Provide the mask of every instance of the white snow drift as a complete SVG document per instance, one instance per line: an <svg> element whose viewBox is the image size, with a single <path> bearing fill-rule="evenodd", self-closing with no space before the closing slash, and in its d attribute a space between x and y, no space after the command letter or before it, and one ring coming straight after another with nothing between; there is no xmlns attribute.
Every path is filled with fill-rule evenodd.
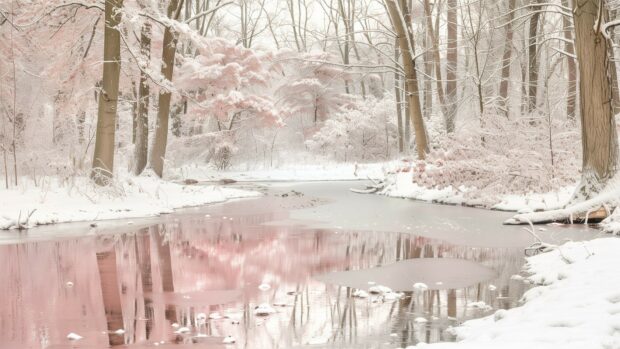
<svg viewBox="0 0 620 349"><path fill-rule="evenodd" d="M620 348L620 279L617 267L620 263L620 238L602 238L586 242L568 242L552 252L528 258L526 268L531 275L527 280L537 285L528 291L523 297L524 305L508 310L499 310L492 316L465 322L462 326L451 329L457 336L458 343L419 344L414 348L445 349L523 348L538 349L611 349Z"/></svg>
<svg viewBox="0 0 620 349"><path fill-rule="evenodd" d="M168 213L175 209L225 201L234 198L258 196L260 193L219 186L185 185L165 181L151 177L127 177L116 179L113 185L106 187L100 187L93 184L88 178L78 177L61 181L57 178L39 178L36 184L23 178L20 187L8 189L0 189L0 229L8 229L20 227L31 227L39 225L65 222L88 221L111 219L155 216L164 213Z"/></svg>

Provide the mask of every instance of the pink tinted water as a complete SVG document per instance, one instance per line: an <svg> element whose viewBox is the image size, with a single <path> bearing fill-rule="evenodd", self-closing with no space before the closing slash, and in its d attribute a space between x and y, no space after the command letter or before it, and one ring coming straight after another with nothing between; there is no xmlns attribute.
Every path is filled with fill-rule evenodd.
<svg viewBox="0 0 620 349"><path fill-rule="evenodd" d="M496 309L514 306L527 285L510 277L519 271L524 259L520 248L480 248L460 246L411 234L314 229L261 223L287 219L290 213L279 200L263 199L231 204L212 209L208 217L203 214L187 214L129 233L65 238L51 241L33 241L0 246L0 349L36 348L104 348L113 347L144 348L286 348L310 346L314 348L392 348L451 339L443 329L467 319L493 313L481 301ZM373 282L373 268L404 260L414 260L420 258L450 258L451 263L411 263L393 270L405 277L442 279L453 288L434 287L420 295L405 290L402 299L390 300L378 296L355 298L349 282L331 273L369 269L367 282ZM255 308L264 302L276 311L268 316L255 315ZM492 272L469 275L473 263ZM355 283L364 283L365 272L355 272ZM227 335L235 339L235 344L222 344ZM67 339L70 332L82 336L79 340ZM454 268L462 271L457 283ZM262 205L260 210L250 209L253 205ZM470 261L459 265L458 260Z"/></svg>

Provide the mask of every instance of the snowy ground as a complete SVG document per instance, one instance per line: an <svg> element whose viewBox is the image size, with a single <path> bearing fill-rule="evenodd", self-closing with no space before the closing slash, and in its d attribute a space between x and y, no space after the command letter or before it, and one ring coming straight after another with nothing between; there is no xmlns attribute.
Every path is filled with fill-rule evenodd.
<svg viewBox="0 0 620 349"><path fill-rule="evenodd" d="M556 209L564 206L571 196L574 190L574 186L565 187L556 192L545 193L511 194L498 196L494 201L468 198L465 194L472 189L461 187L460 188L448 187L440 189L428 189L413 182L411 172L399 172L388 178L388 185L381 193L388 196L413 199L431 202L460 205L477 206L505 211L513 211L522 213Z"/></svg>
<svg viewBox="0 0 620 349"><path fill-rule="evenodd" d="M88 178L78 177L60 182L58 178L39 178L36 185L30 180L23 178L18 188L0 189L0 229L16 228L18 224L29 227L38 225L55 223L155 216L179 208L219 202L234 198L258 196L260 193L218 186L184 185L173 183L150 177L128 177L117 179L111 187L97 187Z"/></svg>
<svg viewBox="0 0 620 349"><path fill-rule="evenodd" d="M382 181L387 179L387 187L380 193L391 197L408 198L431 202L482 207L498 210L524 213L561 208L568 201L574 190L574 186L567 186L555 192L545 193L513 194L503 195L496 198L475 199L476 195L465 195L471 188L460 188L448 187L440 189L428 188L418 185L412 181L412 176L410 172L394 172L403 166L402 160L378 163L364 164L358 164L328 163L319 165L303 164L290 164L272 168L259 169L240 166L228 171L217 171L212 168L203 166L185 166L172 170L167 174L167 178L173 180L184 180L191 179L201 181L217 181L223 179L232 179L238 181L323 181L372 179Z"/></svg>
<svg viewBox="0 0 620 349"><path fill-rule="evenodd" d="M210 167L200 166L184 166L178 169L174 169L168 174L168 178L178 180L192 179L202 181L216 181L222 179L231 179L239 181L315 181L338 180L354 180L371 178L376 179L383 179L387 170L394 166L392 162L364 164L344 163L304 164L295 164L283 165L278 167L261 169L237 167L233 169L224 171L217 171Z"/></svg>
<svg viewBox="0 0 620 349"><path fill-rule="evenodd" d="M414 348L445 349L523 348L542 349L550 348L561 349L620 349L620 282L617 267L620 263L620 238L604 238L585 242L570 242L551 252L528 258L526 269L531 275L525 281L538 285L524 294L522 306L508 310L499 310L491 316L466 322L461 326L451 329L457 336L458 342L454 343L420 344Z"/></svg>

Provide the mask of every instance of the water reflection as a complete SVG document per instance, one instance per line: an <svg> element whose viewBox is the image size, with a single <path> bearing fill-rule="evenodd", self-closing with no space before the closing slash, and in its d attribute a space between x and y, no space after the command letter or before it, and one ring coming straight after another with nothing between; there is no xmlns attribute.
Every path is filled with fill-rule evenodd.
<svg viewBox="0 0 620 349"><path fill-rule="evenodd" d="M408 234L309 230L278 226L264 226L259 223L280 218L272 213L230 217L185 217L180 221L157 225L129 234L87 237L76 239L0 246L0 348L106 348L114 345L135 348L153 347L246 348L287 348L311 345L315 348L392 348L451 339L443 329L464 320L490 313L492 309L513 307L524 290L525 284L509 278L519 272L523 259L521 249L479 248L462 247ZM338 280L323 281L319 276L338 271L365 269L418 258L458 259L476 262L494 271L491 281L471 280L469 285L458 288L431 287L423 292L404 290L402 298L394 299L373 295L366 298L354 297L355 290ZM275 313L265 316L256 313L260 305L275 309ZM66 335L72 332L84 337L77 341L68 340ZM459 264L450 264L450 268L459 268Z"/></svg>

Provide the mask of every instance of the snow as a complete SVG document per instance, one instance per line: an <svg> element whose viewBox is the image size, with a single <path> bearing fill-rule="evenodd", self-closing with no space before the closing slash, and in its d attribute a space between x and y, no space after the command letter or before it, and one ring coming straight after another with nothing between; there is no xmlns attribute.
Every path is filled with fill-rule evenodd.
<svg viewBox="0 0 620 349"><path fill-rule="evenodd" d="M450 348L461 349L508 348L607 349L620 348L620 280L617 268L620 262L620 238L600 238L586 242L569 242L550 252L527 258L526 270L530 275L527 280L536 285L524 294L521 306L508 310L498 309L495 314L479 319L467 321L461 326L448 330L457 336L457 343L419 344L413 348L445 349Z"/></svg>
<svg viewBox="0 0 620 349"><path fill-rule="evenodd" d="M418 282L413 285L414 290L417 292L423 292L427 290L428 290L428 286L424 283ZM438 284L439 284L439 282L435 283Z"/></svg>
<svg viewBox="0 0 620 349"><path fill-rule="evenodd" d="M353 292L352 296L358 298L362 298L362 299L370 297L369 296L369 295L366 291L357 289Z"/></svg>
<svg viewBox="0 0 620 349"><path fill-rule="evenodd" d="M268 304L266 303L262 303L255 308L254 313L255 315L260 316L266 316L272 314L276 312L275 309Z"/></svg>
<svg viewBox="0 0 620 349"><path fill-rule="evenodd" d="M207 166L184 166L171 171L169 177L173 179L194 179L200 181L217 181L223 179L230 179L238 181L315 181L338 180L357 180L371 178L376 179L380 179L384 178L386 170L392 167L391 163L381 163L355 164L357 163L331 163L311 164L290 164L272 168L244 168L242 165L234 169L223 171L219 171Z"/></svg>
<svg viewBox="0 0 620 349"><path fill-rule="evenodd" d="M72 332L67 335L67 339L74 341L76 341L82 339L83 337L75 333Z"/></svg>
<svg viewBox="0 0 620 349"><path fill-rule="evenodd" d="M234 337L230 336L227 336L223 339L222 343L225 344L232 344L236 342L236 339Z"/></svg>
<svg viewBox="0 0 620 349"><path fill-rule="evenodd" d="M386 187L380 193L391 197L406 198L430 202L454 205L481 206L481 207L504 211L513 211L523 213L557 209L565 205L570 198L574 190L574 186L561 187L558 191L543 193L511 194L500 195L495 201L476 199L476 194L469 197L464 194L476 192L476 188L469 188L461 186L457 188L450 186L442 188L427 188L418 184L413 181L412 172L398 172L389 177Z"/></svg>
<svg viewBox="0 0 620 349"><path fill-rule="evenodd" d="M0 189L0 229L11 229L19 226L26 227L55 223L155 216L164 213L170 213L175 209L225 201L229 199L260 196L260 193L212 185L208 186L198 185L185 185L164 181L158 178L144 176L140 177L125 176L118 179L109 187L100 187L93 184L88 178L80 177L63 180L52 177L38 178L37 185L23 177L18 188Z"/></svg>
<svg viewBox="0 0 620 349"><path fill-rule="evenodd" d="M180 328L176 331L174 332L177 334L185 334L191 332L191 330L187 327L182 327Z"/></svg>
<svg viewBox="0 0 620 349"><path fill-rule="evenodd" d="M262 291L266 291L272 288L271 287L269 284L263 283L258 286L258 289Z"/></svg>
<svg viewBox="0 0 620 349"><path fill-rule="evenodd" d="M376 285L369 288L368 291L369 294L381 294L393 292L391 288L384 286L380 285Z"/></svg>

